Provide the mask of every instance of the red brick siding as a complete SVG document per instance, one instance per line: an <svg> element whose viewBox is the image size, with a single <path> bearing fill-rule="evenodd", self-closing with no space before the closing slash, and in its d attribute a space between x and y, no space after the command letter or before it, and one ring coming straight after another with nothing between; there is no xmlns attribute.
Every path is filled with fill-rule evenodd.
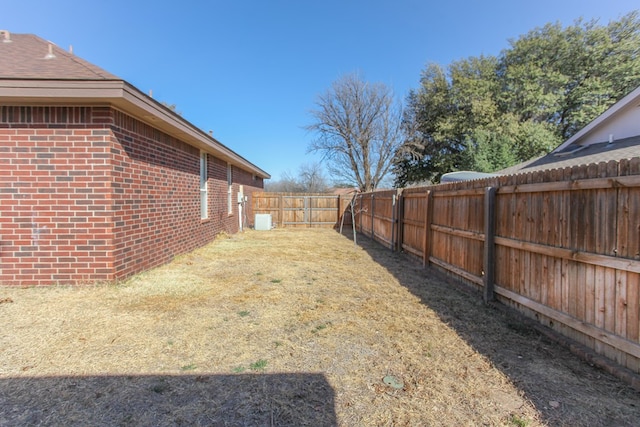
<svg viewBox="0 0 640 427"><path fill-rule="evenodd" d="M218 188L217 182L223 179L226 184L226 164L222 177L215 158L208 156L208 204L209 218L202 221L200 211L200 150L156 130L119 112L114 112L115 124L113 155L114 216L116 277L123 278L132 274L170 261L174 256L201 246L214 239L215 235L224 230L230 233L237 232L236 222L226 214L226 207L222 216L217 194ZM226 202L226 186L224 192Z"/></svg>
<svg viewBox="0 0 640 427"><path fill-rule="evenodd" d="M208 166L209 220L217 223L222 230L235 233L238 229L238 221L228 214L228 198L227 163L220 159L208 155ZM235 210L234 215L236 214L237 210Z"/></svg>
<svg viewBox="0 0 640 427"><path fill-rule="evenodd" d="M234 216L227 213L227 163L208 154L209 219L200 220L199 150L192 147L120 112L104 107L0 107L0 201L2 205L0 220L0 284L21 285L41 285L55 283L78 283L120 279L169 261L176 255L206 244L222 231L233 233L238 230L237 203L233 205ZM253 180L250 173L233 167L233 202L237 200L238 185L244 185L245 195L262 187L262 180Z"/></svg>
<svg viewBox="0 0 640 427"><path fill-rule="evenodd" d="M247 196L247 201L244 206L246 219L245 227L248 227L254 224L253 215L253 208L252 195L254 191L263 191L263 182L262 178L259 178L247 171L237 168L233 168L232 173L234 185L234 192L236 195L241 184L243 187L243 193L246 198Z"/></svg>
<svg viewBox="0 0 640 427"><path fill-rule="evenodd" d="M109 144L105 142L103 122L107 109L78 107L5 107L0 107L0 283L12 285L37 285L55 283L80 283L84 281L113 280L112 229L110 206L110 161Z"/></svg>

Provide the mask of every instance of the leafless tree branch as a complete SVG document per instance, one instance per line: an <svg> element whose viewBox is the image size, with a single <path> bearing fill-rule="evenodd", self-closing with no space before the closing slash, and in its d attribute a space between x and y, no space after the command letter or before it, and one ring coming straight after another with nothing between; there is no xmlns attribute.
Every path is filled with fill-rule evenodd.
<svg viewBox="0 0 640 427"><path fill-rule="evenodd" d="M392 91L383 84L373 84L365 82L356 74L349 74L337 80L327 92L319 97L316 104L317 108L311 112L315 122L305 128L317 136L309 145L309 152L320 152L328 163L327 168L334 177L339 177L355 185L362 191L370 191L376 188L389 172L394 159L403 145L403 137L401 131L402 108L394 99Z"/></svg>

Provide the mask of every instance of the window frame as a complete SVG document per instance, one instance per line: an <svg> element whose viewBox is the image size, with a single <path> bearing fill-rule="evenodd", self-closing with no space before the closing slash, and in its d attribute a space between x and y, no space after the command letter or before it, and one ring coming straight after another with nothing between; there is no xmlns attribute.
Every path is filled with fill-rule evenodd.
<svg viewBox="0 0 640 427"><path fill-rule="evenodd" d="M232 168L232 167L231 163L227 163L227 197L228 211L228 215L232 215L233 213L233 197L232 199L233 191Z"/></svg>
<svg viewBox="0 0 640 427"><path fill-rule="evenodd" d="M201 220L205 220L209 218L208 211L208 160L206 151L201 151L200 155L200 214Z"/></svg>

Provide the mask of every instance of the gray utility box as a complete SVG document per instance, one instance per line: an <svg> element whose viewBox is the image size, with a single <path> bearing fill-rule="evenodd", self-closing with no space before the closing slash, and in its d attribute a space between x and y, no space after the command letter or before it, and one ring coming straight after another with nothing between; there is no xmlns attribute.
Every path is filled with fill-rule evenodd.
<svg viewBox="0 0 640 427"><path fill-rule="evenodd" d="M272 228L272 216L269 214L257 214L255 215L255 219L254 226L255 230L260 230L262 231L267 230L271 230Z"/></svg>

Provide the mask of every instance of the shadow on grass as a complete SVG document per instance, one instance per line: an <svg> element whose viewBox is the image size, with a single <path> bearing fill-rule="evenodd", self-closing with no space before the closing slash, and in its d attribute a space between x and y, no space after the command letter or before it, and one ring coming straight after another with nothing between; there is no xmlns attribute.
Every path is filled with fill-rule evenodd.
<svg viewBox="0 0 640 427"><path fill-rule="evenodd" d="M533 322L497 303L484 305L480 291L453 279L433 268L422 268L422 262L405 254L394 252L362 234L357 234L358 246L367 251L374 261L386 268L403 286L416 296L475 350L484 356L511 381L538 410L542 422L549 425L574 426L638 426L640 421L640 393L618 379L581 359L533 326ZM352 239L351 229L342 232L345 237Z"/></svg>
<svg viewBox="0 0 640 427"><path fill-rule="evenodd" d="M323 374L300 373L296 374L268 374L148 376L20 377L0 379L0 426L40 425L72 426L76 425L201 426L335 426L337 422L334 405L334 392Z"/></svg>

